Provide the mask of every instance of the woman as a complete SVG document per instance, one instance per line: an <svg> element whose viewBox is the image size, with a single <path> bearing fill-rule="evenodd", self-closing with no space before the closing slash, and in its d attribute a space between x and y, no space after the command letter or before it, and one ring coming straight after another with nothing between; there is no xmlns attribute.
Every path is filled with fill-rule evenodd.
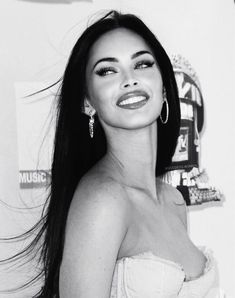
<svg viewBox="0 0 235 298"><path fill-rule="evenodd" d="M215 284L215 267L212 258L193 244L188 236L185 202L176 189L162 182L160 178L169 164L175 149L180 123L180 111L174 74L168 56L151 31L135 16L112 11L86 29L75 45L70 57L63 77L58 105L58 115L52 171L51 193L41 221L34 229L40 228L37 238L26 250L32 250L43 235L44 239L41 255L44 265L39 277L44 276L44 285L36 297L86 298L95 297L149 297L154 298L165 297L217 297L211 292Z"/></svg>

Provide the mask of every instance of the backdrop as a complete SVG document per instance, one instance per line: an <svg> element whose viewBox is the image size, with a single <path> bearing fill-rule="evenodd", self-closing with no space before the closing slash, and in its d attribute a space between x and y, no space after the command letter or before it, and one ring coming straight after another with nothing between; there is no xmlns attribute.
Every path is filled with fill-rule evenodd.
<svg viewBox="0 0 235 298"><path fill-rule="evenodd" d="M234 86L234 2L230 0L176 0L121 1L87 0L68 1L44 0L9 0L0 2L0 155L0 237L13 236L23 232L32 226L40 216L41 205L46 195L44 186L49 179L45 171L49 169L51 141L53 122L50 111L53 110L53 100L54 90L50 90L41 97L25 98L23 97L58 80L62 74L70 51L78 36L86 26L88 20L93 18L95 13L100 10L114 8L126 12L136 13L153 31L166 49L169 55L180 54L188 60L196 71L201 84L205 108L205 123L201 139L201 164L207 171L211 183L223 192L225 200L219 204L210 203L189 207L189 229L190 235L195 244L208 246L212 249L217 260L220 273L220 283L228 298L235 297L234 281L235 271L235 200L235 165ZM32 275L32 263L24 267L19 266L12 269L8 266L0 267L0 290L19 285L24 278ZM0 259L7 257L23 247L24 243L0 243ZM35 289L32 287L19 293L0 294L0 298L9 297L25 298L31 296Z"/></svg>

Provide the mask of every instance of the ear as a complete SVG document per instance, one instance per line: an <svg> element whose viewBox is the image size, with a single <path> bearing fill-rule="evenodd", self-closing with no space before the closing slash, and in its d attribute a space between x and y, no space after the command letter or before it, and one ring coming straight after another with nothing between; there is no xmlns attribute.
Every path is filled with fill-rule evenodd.
<svg viewBox="0 0 235 298"><path fill-rule="evenodd" d="M83 111L86 115L91 116L95 115L96 111L93 107L90 102L86 97L84 100L84 104Z"/></svg>

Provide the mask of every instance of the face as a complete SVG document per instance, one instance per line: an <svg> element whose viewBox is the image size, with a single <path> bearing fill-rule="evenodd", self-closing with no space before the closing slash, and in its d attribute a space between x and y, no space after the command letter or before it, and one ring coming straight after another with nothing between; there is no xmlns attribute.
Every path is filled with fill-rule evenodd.
<svg viewBox="0 0 235 298"><path fill-rule="evenodd" d="M157 64L151 50L142 37L131 31L123 28L120 28L106 33L96 41L90 51L86 73L87 89L89 101L96 111L101 122L105 126L128 129L135 129L147 126L151 124L157 119L160 114L163 100L162 93L162 78Z"/></svg>

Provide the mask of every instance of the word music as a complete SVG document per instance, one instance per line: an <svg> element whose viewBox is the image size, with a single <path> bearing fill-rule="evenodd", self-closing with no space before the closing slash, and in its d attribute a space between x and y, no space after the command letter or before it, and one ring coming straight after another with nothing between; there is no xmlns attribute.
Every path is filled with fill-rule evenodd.
<svg viewBox="0 0 235 298"><path fill-rule="evenodd" d="M50 171L40 170L26 170L24 171L20 171L19 174L19 178L20 188L38 188L46 186L49 182L50 180Z"/></svg>

